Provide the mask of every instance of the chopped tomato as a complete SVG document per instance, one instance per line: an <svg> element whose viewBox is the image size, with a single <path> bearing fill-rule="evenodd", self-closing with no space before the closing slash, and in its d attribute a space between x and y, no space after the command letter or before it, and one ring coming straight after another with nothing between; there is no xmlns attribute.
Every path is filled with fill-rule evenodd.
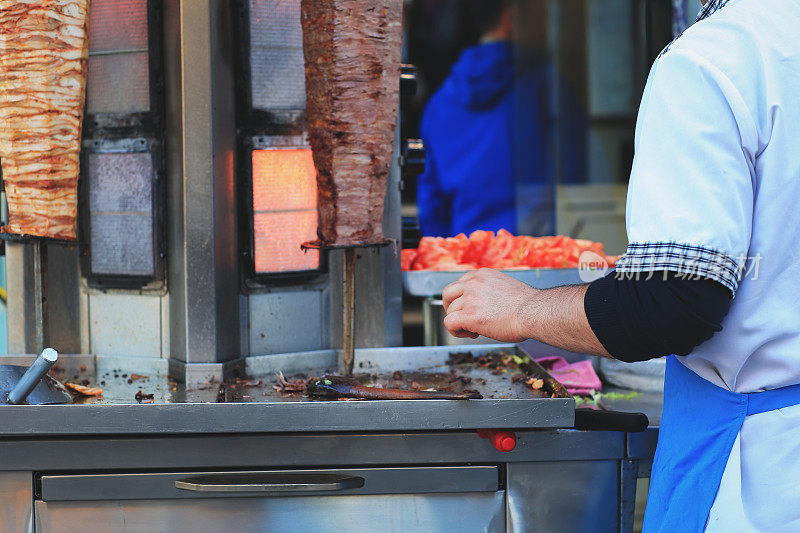
<svg viewBox="0 0 800 533"><path fill-rule="evenodd" d="M603 251L603 245L592 241L561 236L536 237L526 236L515 236L502 228L495 234L489 231L475 231L467 238L463 233L451 238L441 238L423 237L417 250L403 250L401 254L401 262L403 270L463 271L485 267L501 269L549 268L577 268L581 254L586 251L590 251L602 257L606 257ZM609 256L607 260L612 267L618 258Z"/></svg>
<svg viewBox="0 0 800 533"><path fill-rule="evenodd" d="M511 253L514 246L514 236L506 230L501 229L489 244L480 262L481 266L499 268L493 265L499 265L503 260L511 258Z"/></svg>
<svg viewBox="0 0 800 533"><path fill-rule="evenodd" d="M402 249L401 252L401 268L403 271L407 271L411 270L418 255L418 249Z"/></svg>
<svg viewBox="0 0 800 533"><path fill-rule="evenodd" d="M466 262L476 264L480 264L483 257L489 245L494 237L494 232L478 230L472 233L469 237L469 244L463 255L462 259Z"/></svg>

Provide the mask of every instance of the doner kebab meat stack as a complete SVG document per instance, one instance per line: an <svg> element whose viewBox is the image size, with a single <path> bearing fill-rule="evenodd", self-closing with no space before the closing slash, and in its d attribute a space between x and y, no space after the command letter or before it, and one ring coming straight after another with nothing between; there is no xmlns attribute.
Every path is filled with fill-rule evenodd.
<svg viewBox="0 0 800 533"><path fill-rule="evenodd" d="M402 0L302 0L303 47L305 60L306 106L310 142L318 175L318 236L324 244L345 246L383 242L382 225L383 207L397 116L402 37L401 26Z"/></svg>
<svg viewBox="0 0 800 533"><path fill-rule="evenodd" d="M9 209L9 224L2 230L8 233L72 240L76 239L77 185L79 174L79 159L88 57L88 40L87 35L89 0L0 0L0 159Z"/></svg>

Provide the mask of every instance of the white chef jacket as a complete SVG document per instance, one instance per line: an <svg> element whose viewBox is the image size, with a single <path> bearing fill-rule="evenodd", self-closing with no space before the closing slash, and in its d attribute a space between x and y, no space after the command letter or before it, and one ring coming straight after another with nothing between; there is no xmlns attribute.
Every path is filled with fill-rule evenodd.
<svg viewBox="0 0 800 533"><path fill-rule="evenodd" d="M737 392L753 392L800 383L800 0L733 0L725 7L691 27L662 54L654 65L640 106L635 144L636 152L628 194L627 230L630 246L616 268L619 274L665 270L707 276L727 286L735 296L721 331L680 361L713 384ZM707 531L800 531L800 406L747 417L734 445L707 526Z"/></svg>

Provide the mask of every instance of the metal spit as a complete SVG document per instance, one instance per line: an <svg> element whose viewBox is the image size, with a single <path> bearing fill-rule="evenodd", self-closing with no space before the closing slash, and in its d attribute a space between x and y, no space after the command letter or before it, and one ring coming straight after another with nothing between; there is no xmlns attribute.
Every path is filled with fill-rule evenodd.
<svg viewBox="0 0 800 533"><path fill-rule="evenodd" d="M357 249L379 249L393 243L390 239L381 242L349 245L327 245L317 241L308 242L301 245L302 250L307 251L312 249L330 253L335 250L343 250L342 312L343 326L342 351L338 359L339 372L345 375L352 375L354 364L356 340L355 335L355 315L356 269Z"/></svg>

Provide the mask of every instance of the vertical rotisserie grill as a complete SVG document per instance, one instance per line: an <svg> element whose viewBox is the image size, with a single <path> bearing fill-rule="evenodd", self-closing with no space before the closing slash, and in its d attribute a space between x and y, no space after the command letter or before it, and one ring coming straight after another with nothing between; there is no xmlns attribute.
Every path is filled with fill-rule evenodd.
<svg viewBox="0 0 800 533"><path fill-rule="evenodd" d="M87 33L89 0L52 0L28 1L2 0L0 4L0 156L9 209L9 224L5 229L6 233L72 240L76 239L77 191L81 130L86 82L88 47Z"/></svg>

